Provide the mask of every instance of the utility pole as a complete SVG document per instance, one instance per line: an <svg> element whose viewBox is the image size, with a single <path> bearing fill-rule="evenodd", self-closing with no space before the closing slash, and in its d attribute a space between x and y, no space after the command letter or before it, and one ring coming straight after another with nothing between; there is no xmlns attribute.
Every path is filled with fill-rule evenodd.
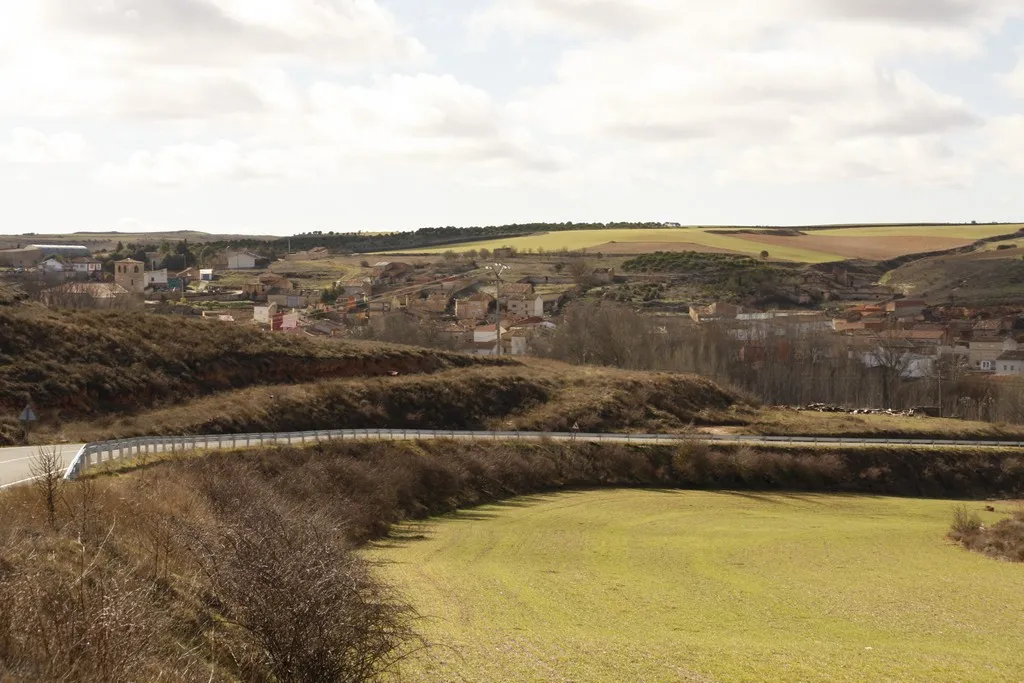
<svg viewBox="0 0 1024 683"><path fill-rule="evenodd" d="M496 282L496 326L497 344L496 355L502 355L501 318L500 305L502 274L511 267L499 263L495 263L485 267L494 275Z"/></svg>

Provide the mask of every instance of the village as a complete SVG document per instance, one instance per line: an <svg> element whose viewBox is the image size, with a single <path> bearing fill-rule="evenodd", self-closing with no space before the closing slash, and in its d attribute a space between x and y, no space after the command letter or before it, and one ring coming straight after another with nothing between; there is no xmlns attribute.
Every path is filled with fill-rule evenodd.
<svg viewBox="0 0 1024 683"><path fill-rule="evenodd" d="M225 251L209 259L208 267L194 266L171 272L166 255L153 250L117 260L79 245L31 245L17 249L0 250L0 267L40 283L39 300L55 306L101 307L143 306L155 313L204 316L228 324L255 325L271 333L329 336L373 336L373 330L401 322L411 330L428 331L433 344L478 355L532 355L538 342L557 330L559 316L569 301L631 280L611 267L592 267L585 274L587 287L580 288L580 277L534 272L524 265L510 278L501 262L517 263L517 254L509 249L468 258L387 260L354 256L341 279L315 280L316 287L270 268L270 259L245 251ZM832 307L755 310L728 303L690 304L687 315L673 317L695 328L713 328L733 340L738 361L752 366L797 360L809 353L822 360L838 355L898 373L904 380L928 379L940 371L995 377L1024 376L1024 319L1018 311L999 309L979 317L978 312L931 306L926 300L882 295L884 290L863 283L858 290L876 300L833 302ZM284 256L278 263L314 264L335 258L324 248ZM845 270L834 277L849 280Z"/></svg>

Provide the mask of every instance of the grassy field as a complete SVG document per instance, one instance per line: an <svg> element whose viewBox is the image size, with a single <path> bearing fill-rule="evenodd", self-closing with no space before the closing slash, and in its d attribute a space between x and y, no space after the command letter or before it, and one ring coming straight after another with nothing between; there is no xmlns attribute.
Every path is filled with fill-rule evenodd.
<svg viewBox="0 0 1024 683"><path fill-rule="evenodd" d="M810 231L800 236L780 236L739 233L740 228L730 229L737 234L717 234L722 228L613 229L554 232L531 236L469 243L423 250L424 253L440 253L451 249L458 251L486 248L513 247L522 251L533 250L557 251L562 249L621 254L650 253L656 251L706 251L736 253L757 256L764 250L770 251L771 259L811 263L838 261L848 258L884 259L907 254L955 248L983 238L1012 233L1020 226L998 225L950 226L883 226L839 228Z"/></svg>
<svg viewBox="0 0 1024 683"><path fill-rule="evenodd" d="M1020 616L1024 611L1024 570L965 551L945 540L953 506L947 501L848 496L634 491L618 490L531 497L403 527L400 540L376 546L369 555L384 562L381 573L404 589L425 618L420 627L440 646L412 661L406 672L412 680L465 681L1019 681L1024 662L1020 644ZM980 513L987 524L1003 517L1013 508L1003 503L997 513Z"/></svg>

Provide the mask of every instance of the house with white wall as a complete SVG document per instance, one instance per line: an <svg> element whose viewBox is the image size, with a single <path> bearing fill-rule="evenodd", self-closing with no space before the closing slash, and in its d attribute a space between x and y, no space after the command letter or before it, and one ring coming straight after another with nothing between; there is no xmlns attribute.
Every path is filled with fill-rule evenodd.
<svg viewBox="0 0 1024 683"><path fill-rule="evenodd" d="M168 285L168 272L166 268L161 270L145 271L145 278L146 288L166 288Z"/></svg>
<svg viewBox="0 0 1024 683"><path fill-rule="evenodd" d="M1008 351L999 356L994 362L995 368L995 374L1001 376L1024 376L1024 351Z"/></svg>
<svg viewBox="0 0 1024 683"><path fill-rule="evenodd" d="M230 270L255 269L256 265L257 257L251 253L245 252L235 252L227 254L227 268Z"/></svg>

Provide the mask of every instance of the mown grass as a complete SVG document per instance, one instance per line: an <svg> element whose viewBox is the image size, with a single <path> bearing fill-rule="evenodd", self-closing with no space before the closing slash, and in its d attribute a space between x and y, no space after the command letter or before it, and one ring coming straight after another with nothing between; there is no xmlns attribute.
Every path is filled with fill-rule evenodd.
<svg viewBox="0 0 1024 683"><path fill-rule="evenodd" d="M532 497L457 513L442 520L405 525L400 535L368 553L373 560L386 562L380 575L399 586L423 615L426 637L451 647L444 655L416 659L405 672L412 680L563 681L1018 681L1024 662L1020 649L1020 616L1024 611L1024 575L1020 567L963 551L944 539L952 508L948 502L857 496L635 491L584 492ZM1003 515L981 512L987 523Z"/></svg>

